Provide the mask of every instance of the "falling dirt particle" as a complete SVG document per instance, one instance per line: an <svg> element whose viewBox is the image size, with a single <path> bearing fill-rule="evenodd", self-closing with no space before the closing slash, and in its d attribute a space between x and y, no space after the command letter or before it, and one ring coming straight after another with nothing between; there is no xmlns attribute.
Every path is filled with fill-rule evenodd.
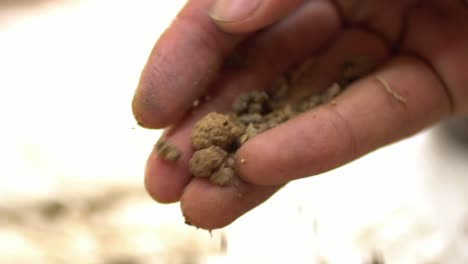
<svg viewBox="0 0 468 264"><path fill-rule="evenodd" d="M161 158L168 161L176 161L180 158L181 154L177 147L176 147L170 143L164 140L160 140L156 143L155 147L156 151Z"/></svg>
<svg viewBox="0 0 468 264"><path fill-rule="evenodd" d="M40 214L45 218L49 220L53 220L57 219L66 214L67 210L68 210L67 206L63 203L58 201L49 201L40 206Z"/></svg>
<svg viewBox="0 0 468 264"><path fill-rule="evenodd" d="M132 257L122 256L121 257L117 257L109 259L104 262L106 264L138 264L143 263L136 259Z"/></svg>
<svg viewBox="0 0 468 264"><path fill-rule="evenodd" d="M364 261L364 264L385 264L385 260L383 254L379 252L375 251L373 253L372 251L370 258L366 261Z"/></svg>
<svg viewBox="0 0 468 264"><path fill-rule="evenodd" d="M314 263L319 264L329 264L329 263L325 257L320 255L318 256L316 256L315 259Z"/></svg>
<svg viewBox="0 0 468 264"><path fill-rule="evenodd" d="M244 164L248 161L244 158L241 158L240 163L242 164Z"/></svg>
<svg viewBox="0 0 468 264"><path fill-rule="evenodd" d="M223 233L221 233L220 244L220 253L225 254L227 253L228 249L228 240L225 234Z"/></svg>
<svg viewBox="0 0 468 264"><path fill-rule="evenodd" d="M313 223L313 231L314 235L317 235L318 233L318 220L314 218Z"/></svg>
<svg viewBox="0 0 468 264"><path fill-rule="evenodd" d="M384 79L378 76L375 77L375 78L385 89L390 95L398 101L403 104L405 104L407 103L407 99L400 95L394 90L391 87Z"/></svg>

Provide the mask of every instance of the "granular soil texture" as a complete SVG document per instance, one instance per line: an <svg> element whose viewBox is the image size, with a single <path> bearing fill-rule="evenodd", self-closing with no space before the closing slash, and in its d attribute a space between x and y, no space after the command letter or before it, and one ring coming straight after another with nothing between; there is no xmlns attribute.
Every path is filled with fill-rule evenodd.
<svg viewBox="0 0 468 264"><path fill-rule="evenodd" d="M334 104L335 97L339 95L347 85L367 74L374 68L374 62L365 56L355 56L344 63L341 74L327 89L320 91L305 89L304 81L307 77L309 70L314 63L313 59L308 59L293 70L280 77L269 87L265 89L248 91L239 95L233 103L230 112L226 113L211 112L207 114L198 121L192 130L191 141L195 151L189 163L190 171L194 177L205 178L220 186L229 186L238 175L235 164L235 158L236 152L241 146L254 137L287 121L302 113L319 106L328 103ZM174 161L180 156L180 152L169 143L163 141L155 146L163 159Z"/></svg>

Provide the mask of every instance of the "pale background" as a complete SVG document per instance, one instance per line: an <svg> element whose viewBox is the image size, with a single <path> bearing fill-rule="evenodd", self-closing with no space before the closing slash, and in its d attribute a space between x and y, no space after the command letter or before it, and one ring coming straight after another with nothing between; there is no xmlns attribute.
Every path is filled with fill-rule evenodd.
<svg viewBox="0 0 468 264"><path fill-rule="evenodd" d="M137 127L130 111L131 98L142 67L155 41L184 2L179 0L0 0L0 168L0 262L9 264L36 263L134 264L141 263L193 264L200 263L372 263L372 256L380 255L389 263L427 264L446 263L468 263L468 141L454 140L444 128L430 130L410 139L380 150L351 164L321 176L292 183L266 203L227 228L210 234L185 226L177 205L158 205L145 194L142 184L143 164L161 131L148 131ZM465 138L467 129L458 133Z"/></svg>

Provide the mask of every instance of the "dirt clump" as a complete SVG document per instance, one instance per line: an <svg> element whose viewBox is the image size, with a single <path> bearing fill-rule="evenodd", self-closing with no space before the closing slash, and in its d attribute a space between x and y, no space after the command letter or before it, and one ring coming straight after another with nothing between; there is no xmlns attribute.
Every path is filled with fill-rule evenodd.
<svg viewBox="0 0 468 264"><path fill-rule="evenodd" d="M268 105L270 97L265 91L260 91L254 90L242 94L235 100L232 106L233 112L239 115L246 114L260 114L268 111Z"/></svg>
<svg viewBox="0 0 468 264"><path fill-rule="evenodd" d="M245 128L240 122L235 122L231 116L213 112L207 115L197 123L192 131L191 138L193 146L197 150L208 148L211 146L217 146L222 148L226 148L234 142L235 142L236 138L242 134Z"/></svg>
<svg viewBox="0 0 468 264"><path fill-rule="evenodd" d="M202 149L195 152L192 157L190 161L189 166L191 173L196 177L210 177L212 173L218 170L223 164L227 158L228 154L225 150L217 146L211 146L208 148Z"/></svg>
<svg viewBox="0 0 468 264"><path fill-rule="evenodd" d="M236 174L234 167L224 166L222 166L210 176L210 181L220 186L225 186L230 184L234 178L235 178Z"/></svg>
<svg viewBox="0 0 468 264"><path fill-rule="evenodd" d="M168 161L176 161L180 158L181 154L178 148L173 145L170 143L164 140L160 140L156 143L155 147L156 151L161 158Z"/></svg>

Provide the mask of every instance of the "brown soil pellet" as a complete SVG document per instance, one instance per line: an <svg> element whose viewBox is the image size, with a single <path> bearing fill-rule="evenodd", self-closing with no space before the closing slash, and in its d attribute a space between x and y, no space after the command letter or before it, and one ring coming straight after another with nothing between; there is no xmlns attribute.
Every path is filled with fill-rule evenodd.
<svg viewBox="0 0 468 264"><path fill-rule="evenodd" d="M217 146L211 146L208 148L203 149L195 152L192 157L190 161L189 166L191 173L196 177L210 177L212 173L218 170L223 164L228 156L227 152L221 148Z"/></svg>
<svg viewBox="0 0 468 264"><path fill-rule="evenodd" d="M268 109L268 101L270 97L266 92L254 90L255 91L250 91L240 95L234 102L232 108L233 112L237 114L250 113L262 113Z"/></svg>
<svg viewBox="0 0 468 264"><path fill-rule="evenodd" d="M159 156L165 160L170 161L176 161L180 158L181 154L177 147L168 142L163 140L160 140L156 143L155 148Z"/></svg>
<svg viewBox="0 0 468 264"><path fill-rule="evenodd" d="M231 153L226 159L219 169L212 173L210 177L210 181L220 186L226 186L232 183L236 176L235 167L235 156Z"/></svg>
<svg viewBox="0 0 468 264"><path fill-rule="evenodd" d="M222 148L226 148L234 142L235 142L237 137L238 137L243 133L244 127L237 122L234 122L230 116L218 113L212 112L207 115L198 122L193 129L191 137L192 143L195 149L198 150L210 147L211 146L217 146Z"/></svg>

